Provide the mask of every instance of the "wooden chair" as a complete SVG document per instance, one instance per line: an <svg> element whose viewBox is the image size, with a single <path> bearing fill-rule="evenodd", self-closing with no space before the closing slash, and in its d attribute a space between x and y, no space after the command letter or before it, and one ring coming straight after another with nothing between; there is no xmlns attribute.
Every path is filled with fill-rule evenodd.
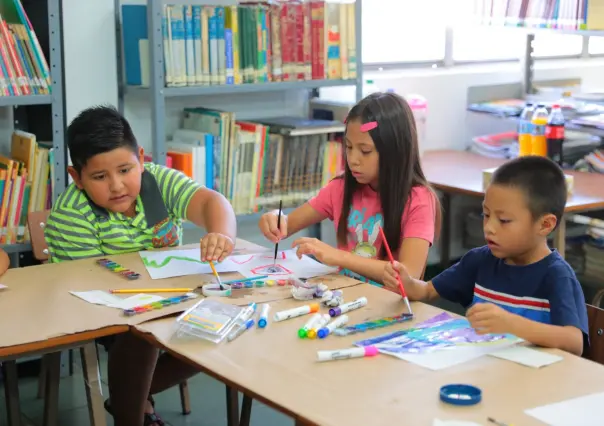
<svg viewBox="0 0 604 426"><path fill-rule="evenodd" d="M584 358L588 359L601 364L604 364L604 309L600 308L601 301L604 296L604 290L599 290L593 298L591 305L587 304L588 321L590 345L583 355Z"/></svg>
<svg viewBox="0 0 604 426"><path fill-rule="evenodd" d="M44 235L44 231L50 212L51 211L42 211L38 212L32 212L28 214L28 219L27 223L34 257L42 263L47 263L49 255L48 248ZM187 380L179 384L182 413L185 415L190 414L191 411L188 385ZM38 398L42 397L45 388L48 371L46 367L47 363L45 362L46 356L43 356L38 386ZM70 375L73 375L73 350L69 350L69 367ZM98 348L97 350L97 360L98 358Z"/></svg>

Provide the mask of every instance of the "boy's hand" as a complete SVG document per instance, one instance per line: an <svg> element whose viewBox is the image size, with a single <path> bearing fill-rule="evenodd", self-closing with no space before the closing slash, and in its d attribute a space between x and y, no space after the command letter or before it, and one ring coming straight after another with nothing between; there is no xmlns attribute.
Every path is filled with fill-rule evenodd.
<svg viewBox="0 0 604 426"><path fill-rule="evenodd" d="M279 221L278 212L270 212L262 215L259 221L259 227L261 231L268 240L274 243L278 242L283 238L287 237L287 216L282 212L279 227L276 225Z"/></svg>
<svg viewBox="0 0 604 426"><path fill-rule="evenodd" d="M300 259L304 255L312 255L320 262L329 266L340 266L340 260L341 251L315 238L302 237L297 239L293 242L292 247L297 247L297 254Z"/></svg>
<svg viewBox="0 0 604 426"><path fill-rule="evenodd" d="M491 303L477 303L468 310L466 316L471 325L479 335L492 333L497 334L513 333L513 323L515 315L496 305Z"/></svg>
<svg viewBox="0 0 604 426"><path fill-rule="evenodd" d="M234 243L232 239L220 233L207 233L200 241L201 261L216 261L220 262L234 250Z"/></svg>
<svg viewBox="0 0 604 426"><path fill-rule="evenodd" d="M400 262L394 261L396 262L387 262L384 269L383 280L384 288L394 292L400 294L400 288L398 282L397 275L399 276L402 282L405 287L409 286L411 281L412 281L410 276L405 267Z"/></svg>

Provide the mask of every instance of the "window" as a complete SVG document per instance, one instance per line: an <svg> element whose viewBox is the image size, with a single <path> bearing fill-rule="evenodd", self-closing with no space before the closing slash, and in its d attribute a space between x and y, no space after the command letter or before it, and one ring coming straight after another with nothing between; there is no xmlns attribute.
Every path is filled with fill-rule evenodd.
<svg viewBox="0 0 604 426"><path fill-rule="evenodd" d="M572 56L579 56L582 51L582 36L578 35L559 34L546 32L536 33L533 48L535 57L549 57Z"/></svg>
<svg viewBox="0 0 604 426"><path fill-rule="evenodd" d="M453 34L453 61L479 61L500 60L519 59L524 52L525 34L520 31L508 28L490 27L475 27L455 28Z"/></svg>
<svg viewBox="0 0 604 426"><path fill-rule="evenodd" d="M445 32L446 24L443 18L435 18L435 11L440 10L448 0L363 0L362 9L362 28L363 62L367 64L403 62L438 61L443 60L445 48Z"/></svg>
<svg viewBox="0 0 604 426"><path fill-rule="evenodd" d="M590 37L589 40L589 46L588 53L591 55L603 55L604 53L604 37Z"/></svg>

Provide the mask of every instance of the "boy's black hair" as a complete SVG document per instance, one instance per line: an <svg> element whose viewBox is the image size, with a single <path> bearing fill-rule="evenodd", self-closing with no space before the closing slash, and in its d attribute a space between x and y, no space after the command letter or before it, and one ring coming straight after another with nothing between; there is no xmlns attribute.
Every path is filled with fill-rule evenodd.
<svg viewBox="0 0 604 426"><path fill-rule="evenodd" d="M73 167L79 174L89 159L96 155L108 152L118 148L126 148L136 153L138 149L138 144L128 121L112 106L100 105L83 110L69 125L67 129L67 143Z"/></svg>
<svg viewBox="0 0 604 426"><path fill-rule="evenodd" d="M557 220L557 227L563 215L567 199L567 188L564 173L556 163L544 157L536 156L523 156L505 163L497 169L493 175L491 183L493 184L514 187L519 189L525 193L528 208L535 220L546 214L554 214Z"/></svg>

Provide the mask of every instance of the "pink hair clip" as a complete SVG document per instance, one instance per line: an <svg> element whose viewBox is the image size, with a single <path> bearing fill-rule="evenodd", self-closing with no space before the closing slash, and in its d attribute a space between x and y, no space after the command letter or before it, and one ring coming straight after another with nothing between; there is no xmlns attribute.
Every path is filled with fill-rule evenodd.
<svg viewBox="0 0 604 426"><path fill-rule="evenodd" d="M368 132L378 127L378 123L376 121L372 121L372 122L365 123L360 126L360 131L363 132Z"/></svg>

